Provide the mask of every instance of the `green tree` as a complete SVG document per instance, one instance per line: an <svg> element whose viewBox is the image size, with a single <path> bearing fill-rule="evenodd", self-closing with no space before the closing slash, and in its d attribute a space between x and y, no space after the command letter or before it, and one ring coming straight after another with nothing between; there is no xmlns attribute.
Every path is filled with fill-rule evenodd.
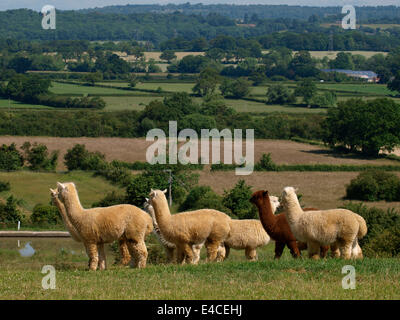
<svg viewBox="0 0 400 320"><path fill-rule="evenodd" d="M53 151L50 156L46 145L34 143L32 146L29 142L25 142L21 148L25 151L25 159L28 161L30 170L55 170L57 164L58 156L58 151Z"/></svg>
<svg viewBox="0 0 400 320"><path fill-rule="evenodd" d="M251 204L249 200L252 194L252 188L246 184L244 180L239 180L237 184L229 191L225 190L223 198L223 205L230 209L233 215L240 219L252 219L257 218L257 212L255 207Z"/></svg>
<svg viewBox="0 0 400 320"><path fill-rule="evenodd" d="M302 97L304 102L308 105L310 105L310 103L315 94L316 94L317 90L316 84L311 80L307 79L305 79L298 84L294 92L295 96Z"/></svg>
<svg viewBox="0 0 400 320"><path fill-rule="evenodd" d="M12 143L12 144L8 146L4 144L0 147L0 169L3 170L11 171L21 169L24 163L24 160L22 155L17 149L15 143Z"/></svg>
<svg viewBox="0 0 400 320"><path fill-rule="evenodd" d="M289 90L286 86L279 84L275 85L272 85L268 87L267 96L267 100L268 104L286 104L295 102L295 98L293 94L291 94Z"/></svg>
<svg viewBox="0 0 400 320"><path fill-rule="evenodd" d="M400 94L400 70L393 79L389 82L387 86L389 90L394 91L398 91L396 92Z"/></svg>
<svg viewBox="0 0 400 320"><path fill-rule="evenodd" d="M162 52L160 56L160 59L165 60L169 63L173 60L177 58L177 57L174 51L172 50L166 50Z"/></svg>
<svg viewBox="0 0 400 320"><path fill-rule="evenodd" d="M244 97L248 95L250 91L251 82L243 78L240 78L236 80L232 80L225 78L221 84L220 89L221 92L224 97L230 97L235 99L239 99Z"/></svg>
<svg viewBox="0 0 400 320"><path fill-rule="evenodd" d="M202 71L197 79L196 83L192 90L195 93L201 96L204 96L213 94L219 81L219 77L218 73L215 69L207 68Z"/></svg>
<svg viewBox="0 0 400 320"><path fill-rule="evenodd" d="M379 99L364 101L360 99L352 99L338 103L338 107L328 109L328 116L323 126L325 126L324 141L333 147L340 145L353 151L360 151L364 154L370 156L378 156L380 150L393 151L396 146L400 145L400 110L400 106L390 99L384 98Z"/></svg>

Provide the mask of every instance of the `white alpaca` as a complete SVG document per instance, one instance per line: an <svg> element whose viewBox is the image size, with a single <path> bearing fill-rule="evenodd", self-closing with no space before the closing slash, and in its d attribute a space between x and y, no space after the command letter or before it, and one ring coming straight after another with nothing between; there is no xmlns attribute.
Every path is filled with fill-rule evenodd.
<svg viewBox="0 0 400 320"><path fill-rule="evenodd" d="M325 245L329 245L333 246L333 251L340 250L340 255L345 259L350 259L352 255L352 249L357 247L358 243L357 239L364 237L367 232L367 227L364 219L360 216L349 210L343 209L338 209L315 211L303 211L300 205L294 187L285 187L282 196L282 204L285 208L287 220L293 234L297 240L307 243L308 252L310 258L318 259L320 255L320 246Z"/></svg>

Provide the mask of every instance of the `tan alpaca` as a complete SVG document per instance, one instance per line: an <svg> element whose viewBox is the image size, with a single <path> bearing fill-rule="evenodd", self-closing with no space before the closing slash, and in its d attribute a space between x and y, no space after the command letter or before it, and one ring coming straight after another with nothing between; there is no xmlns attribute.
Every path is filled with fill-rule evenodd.
<svg viewBox="0 0 400 320"><path fill-rule="evenodd" d="M340 256L346 259L352 258L352 249L358 245L358 240L366 235L367 231L367 227L364 219L353 212L345 209L338 209L315 211L303 211L300 205L294 188L290 187L285 187L282 196L282 204L286 211L286 218L293 234L299 241L306 242L310 258L317 259L320 257L320 246L325 245L333 245L333 251L340 250Z"/></svg>
<svg viewBox="0 0 400 320"><path fill-rule="evenodd" d="M73 239L78 242L83 242L77 230L72 224L68 218L65 207L58 197L58 191L50 188L52 201L59 211L64 224L66 228L70 234ZM121 264L126 265L130 262L131 258L126 242L121 240L119 247L121 255ZM98 248L99 256L99 260L98 267L101 271L106 268L106 258L103 245L99 245ZM89 256L88 252L87 253Z"/></svg>
<svg viewBox="0 0 400 320"><path fill-rule="evenodd" d="M89 256L89 270L96 270L99 260L97 247L116 240L126 242L130 253L134 260L134 266L141 268L146 267L147 253L147 249L144 241L146 236L153 230L151 218L142 210L132 205L117 205L109 207L101 208L84 209L80 203L77 191L74 183L58 183L58 197L63 203L65 207L68 219L75 228L85 246Z"/></svg>
<svg viewBox="0 0 400 320"><path fill-rule="evenodd" d="M193 245L205 243L207 251L207 261L215 261L217 258L218 248L225 240L228 237L230 229L229 223L231 219L226 214L216 210L210 209L205 209L186 212L171 215L164 192L159 190L151 190L150 195L150 204L153 206L156 220L158 224L162 235L167 241L175 244L177 248L177 263L183 263L184 259L187 264L194 264L194 256L192 248Z"/></svg>
<svg viewBox="0 0 400 320"><path fill-rule="evenodd" d="M251 261L257 261L257 254L256 249L261 246L267 245L270 241L270 237L264 229L260 221L255 219L244 219L242 220L232 219L230 223L230 228L231 228L229 236L224 243L226 252L224 256L224 259L228 258L229 254L231 248L239 250L245 250L245 254L247 259ZM274 196L270 196L271 204L272 208L274 214L280 205L278 197Z"/></svg>

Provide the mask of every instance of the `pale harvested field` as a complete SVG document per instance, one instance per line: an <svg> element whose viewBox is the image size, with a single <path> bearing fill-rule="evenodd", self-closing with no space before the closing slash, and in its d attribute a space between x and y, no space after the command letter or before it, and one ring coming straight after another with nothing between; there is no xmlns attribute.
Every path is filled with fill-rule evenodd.
<svg viewBox="0 0 400 320"><path fill-rule="evenodd" d="M58 170L65 170L63 163L63 158L67 150L71 148L76 144L85 144L88 151L99 151L105 154L108 161L115 160L119 160L128 162L141 161L146 161L146 150L153 142L148 142L143 138L91 138L87 137L75 138L38 137L0 136L0 144L10 144L14 142L20 147L26 141L41 143L47 145L50 152L56 150L60 150ZM398 162L384 159L372 160L336 155L332 154L327 148L285 140L255 140L254 150L256 162L260 158L263 153L271 153L272 160L279 164L357 164L386 165L391 164L398 165ZM221 155L223 152L223 144L221 144Z"/></svg>
<svg viewBox="0 0 400 320"><path fill-rule="evenodd" d="M298 194L302 194L302 204L308 207L314 207L324 209L335 208L344 204L346 201L342 199L345 195L346 185L350 183L351 179L355 178L358 174L357 172L256 172L247 176L236 176L234 172L204 172L200 173L199 184L211 186L214 191L222 195L225 190L231 189L240 179L244 179L248 185L253 186L253 191L261 190L267 190L274 195L280 196L285 186L293 186L299 188ZM400 202L382 202L363 202L369 206L373 206L385 209L394 207L400 211ZM400 177L400 173L396 174Z"/></svg>
<svg viewBox="0 0 400 320"><path fill-rule="evenodd" d="M150 61L148 60L153 59L157 61L158 61L162 60L160 58L161 52L145 52L144 54L146 61ZM195 56L199 55L203 55L206 53L202 52L175 52L176 57L177 55L177 60L180 60L184 57L189 55L193 55Z"/></svg>

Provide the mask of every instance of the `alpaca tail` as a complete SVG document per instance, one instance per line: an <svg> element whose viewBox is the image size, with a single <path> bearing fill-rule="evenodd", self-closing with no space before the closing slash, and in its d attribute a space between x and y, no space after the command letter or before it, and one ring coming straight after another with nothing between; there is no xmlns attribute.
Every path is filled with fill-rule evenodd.
<svg viewBox="0 0 400 320"><path fill-rule="evenodd" d="M357 221L359 222L359 227L358 236L357 234L358 239L360 239L364 237L367 233L368 229L365 221L360 215L356 214Z"/></svg>

